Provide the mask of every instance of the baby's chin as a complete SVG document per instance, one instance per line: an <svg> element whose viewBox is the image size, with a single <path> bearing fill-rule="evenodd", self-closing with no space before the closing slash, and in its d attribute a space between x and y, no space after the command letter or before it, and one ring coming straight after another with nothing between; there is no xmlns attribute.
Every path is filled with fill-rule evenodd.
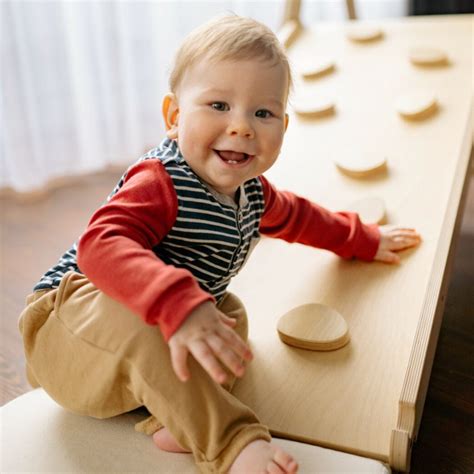
<svg viewBox="0 0 474 474"><path fill-rule="evenodd" d="M241 183L237 185L234 183L231 185L227 185L224 183L208 183L212 188L220 194L228 196L232 198L232 199L235 198L237 191L243 183Z"/></svg>
<svg viewBox="0 0 474 474"><path fill-rule="evenodd" d="M226 195L234 199L236 193L241 186L251 178L245 178L245 180L222 179L222 176L221 179L212 179L204 180L208 185L220 194Z"/></svg>

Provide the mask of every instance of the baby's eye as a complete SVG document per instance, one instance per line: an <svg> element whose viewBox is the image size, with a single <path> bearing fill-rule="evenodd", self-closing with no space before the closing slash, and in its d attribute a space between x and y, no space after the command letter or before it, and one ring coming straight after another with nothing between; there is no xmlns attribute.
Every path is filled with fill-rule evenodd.
<svg viewBox="0 0 474 474"><path fill-rule="evenodd" d="M257 111L255 115L260 118L268 118L272 116L273 115L269 110L263 109L261 109Z"/></svg>
<svg viewBox="0 0 474 474"><path fill-rule="evenodd" d="M229 106L225 103L223 102L213 102L211 105L212 108L218 111L225 111L229 110Z"/></svg>

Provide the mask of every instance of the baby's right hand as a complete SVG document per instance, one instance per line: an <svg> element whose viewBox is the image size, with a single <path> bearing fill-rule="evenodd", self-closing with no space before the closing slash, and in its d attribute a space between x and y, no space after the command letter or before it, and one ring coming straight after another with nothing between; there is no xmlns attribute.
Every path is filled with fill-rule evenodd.
<svg viewBox="0 0 474 474"><path fill-rule="evenodd" d="M217 309L214 303L208 301L196 307L179 329L175 332L168 342L170 348L172 365L175 372L179 379L184 382L189 379L190 375L187 363L187 356L189 351L194 357L217 383L221 384L226 381L227 375L223 368L225 366L238 377L244 374L245 369L242 359L250 361L253 357L249 347L237 334L232 328L236 322Z"/></svg>

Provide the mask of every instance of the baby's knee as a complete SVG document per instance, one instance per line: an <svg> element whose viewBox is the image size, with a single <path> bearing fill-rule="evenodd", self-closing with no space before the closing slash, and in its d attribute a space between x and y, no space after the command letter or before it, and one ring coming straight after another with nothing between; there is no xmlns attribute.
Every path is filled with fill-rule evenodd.
<svg viewBox="0 0 474 474"><path fill-rule="evenodd" d="M37 345L37 336L40 331L47 322L54 307L56 290L36 292L28 296L27 301L27 305L20 315L18 322L18 326L23 340L25 355L28 360L30 354Z"/></svg>

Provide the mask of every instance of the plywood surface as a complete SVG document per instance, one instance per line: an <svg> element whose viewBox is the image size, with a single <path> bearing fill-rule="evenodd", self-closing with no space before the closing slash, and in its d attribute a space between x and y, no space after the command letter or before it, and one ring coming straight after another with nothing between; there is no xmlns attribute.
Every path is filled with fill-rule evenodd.
<svg viewBox="0 0 474 474"><path fill-rule="evenodd" d="M276 433L283 433L288 437L392 462L395 450L409 450L422 409L423 387L427 382L425 359L432 357L437 325L436 312L470 152L473 134L472 73L473 16L461 16L416 18L377 23L384 31L383 39L374 43L359 44L348 41L344 24L322 25L304 31L288 52L295 62L304 60L308 55L333 56L338 65L336 72L312 82L300 82L295 87L338 98L338 114L319 120L303 120L292 113L282 156L266 176L281 189L290 189L333 210L343 209L345 204L370 195L380 196L386 204L388 223L416 226L425 240L417 250L404 252L400 266L342 260L327 252L264 238L245 267L230 287L246 303L250 320L250 339L256 356L245 377L236 386L235 394L254 409L262 420ZM279 340L276 327L279 318L294 307L309 303L323 303L338 310L348 323L351 339L349 344L335 352L317 353L289 347ZM395 108L396 97L410 88L436 91L439 108L436 114L423 121L405 121ZM344 175L334 164L335 157L375 153L387 156L387 167L382 173L361 179ZM409 52L414 47L440 48L450 57L450 66L437 68L420 68L410 63Z"/></svg>

